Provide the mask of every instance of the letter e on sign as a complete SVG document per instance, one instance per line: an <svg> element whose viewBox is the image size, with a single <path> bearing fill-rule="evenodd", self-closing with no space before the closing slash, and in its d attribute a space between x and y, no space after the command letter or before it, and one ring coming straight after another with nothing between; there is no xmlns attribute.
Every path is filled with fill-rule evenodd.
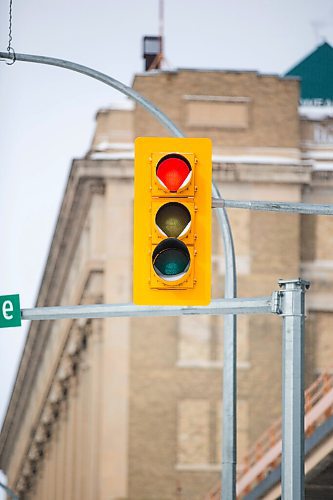
<svg viewBox="0 0 333 500"><path fill-rule="evenodd" d="M14 308L13 304L10 300L6 300L3 304L2 309L2 313L5 320L12 320L14 315L9 313L13 313Z"/></svg>

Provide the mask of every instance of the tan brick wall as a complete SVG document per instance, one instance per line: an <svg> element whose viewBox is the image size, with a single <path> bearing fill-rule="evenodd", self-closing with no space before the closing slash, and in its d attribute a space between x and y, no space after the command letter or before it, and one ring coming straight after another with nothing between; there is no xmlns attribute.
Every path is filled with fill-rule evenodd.
<svg viewBox="0 0 333 500"><path fill-rule="evenodd" d="M251 369L247 370L247 381L243 388L240 384L239 391L240 391L239 398L245 397L248 401L249 423L248 430L249 428L248 441L249 445L260 436L270 423L280 416L281 406L281 380L282 366L281 353L282 333L281 318L259 315L250 316L250 331L249 340L250 362Z"/></svg>
<svg viewBox="0 0 333 500"><path fill-rule="evenodd" d="M315 333L316 337L315 354L315 369L317 373L328 371L332 372L333 368L333 340L333 314L331 313L318 312L315 316Z"/></svg>
<svg viewBox="0 0 333 500"><path fill-rule="evenodd" d="M333 220L331 217L323 216L321 217L317 217L316 224L316 258L319 260L326 260L333 261L333 256L332 252L333 244Z"/></svg>
<svg viewBox="0 0 333 500"><path fill-rule="evenodd" d="M297 148L299 144L299 124L297 104L298 100L299 83L294 80L284 80L277 77L259 75L254 72L190 71L180 70L174 72L139 75L135 77L133 87L149 99L163 111L189 136L209 136L213 141L215 147L221 146L225 147L237 145L238 148L247 146L256 147L276 147ZM245 97L249 99L249 127L235 132L234 127L221 129L214 127L189 127L186 123L186 95L200 96ZM139 106L135 109L134 122L135 135L142 136L148 135L160 136L167 135L164 128L160 125Z"/></svg>
<svg viewBox="0 0 333 500"><path fill-rule="evenodd" d="M250 229L251 239L251 271L255 274L271 274L277 276L284 276L287 271L289 276L294 276L298 275L299 269L299 215L276 214L260 212L253 212L251 215Z"/></svg>

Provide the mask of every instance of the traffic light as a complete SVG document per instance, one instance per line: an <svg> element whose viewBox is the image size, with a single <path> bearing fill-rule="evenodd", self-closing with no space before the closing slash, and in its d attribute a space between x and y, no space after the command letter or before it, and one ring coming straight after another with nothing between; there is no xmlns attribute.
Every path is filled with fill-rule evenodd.
<svg viewBox="0 0 333 500"><path fill-rule="evenodd" d="M207 305L211 299L211 239L212 211L211 207L212 189L212 148L210 139L196 138L148 138L138 138L135 142L135 187L134 210L134 262L133 285L133 303L144 305Z"/></svg>

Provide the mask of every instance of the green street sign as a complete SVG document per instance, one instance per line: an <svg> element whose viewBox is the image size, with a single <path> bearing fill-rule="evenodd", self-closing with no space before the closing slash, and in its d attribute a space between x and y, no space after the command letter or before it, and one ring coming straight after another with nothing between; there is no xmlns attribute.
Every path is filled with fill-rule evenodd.
<svg viewBox="0 0 333 500"><path fill-rule="evenodd" d="M0 296L0 328L13 327L21 326L21 316L19 294L11 295Z"/></svg>

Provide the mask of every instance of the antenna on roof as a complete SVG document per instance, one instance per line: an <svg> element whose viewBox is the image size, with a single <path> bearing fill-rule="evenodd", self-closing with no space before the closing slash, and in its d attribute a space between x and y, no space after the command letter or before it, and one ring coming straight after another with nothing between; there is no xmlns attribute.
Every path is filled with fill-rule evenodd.
<svg viewBox="0 0 333 500"><path fill-rule="evenodd" d="M163 43L164 41L164 0L159 0L159 36L145 36L143 42L143 56L145 60L145 71L149 71L155 69L160 69L162 62L164 59Z"/></svg>
<svg viewBox="0 0 333 500"><path fill-rule="evenodd" d="M164 57L164 9L164 0L159 0L159 34L161 42L160 48L160 52L161 60L162 61Z"/></svg>
<svg viewBox="0 0 333 500"><path fill-rule="evenodd" d="M318 45L325 42L326 41L326 37L322 34L322 30L327 24L325 21L321 20L314 20L310 23L314 32L315 38Z"/></svg>

